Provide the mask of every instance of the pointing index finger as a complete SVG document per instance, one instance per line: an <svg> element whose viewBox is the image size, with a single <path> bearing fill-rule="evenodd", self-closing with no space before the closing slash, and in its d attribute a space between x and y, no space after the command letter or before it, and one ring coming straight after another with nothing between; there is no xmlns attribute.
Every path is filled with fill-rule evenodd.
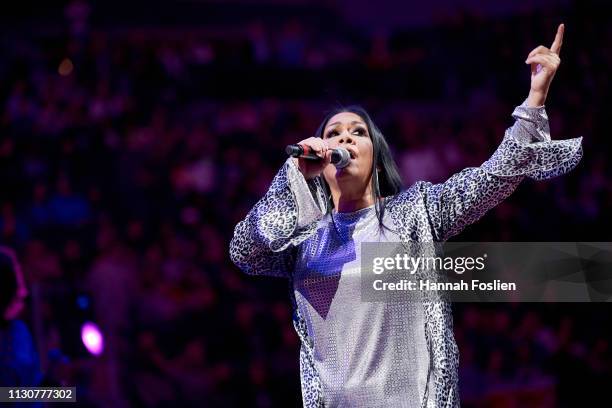
<svg viewBox="0 0 612 408"><path fill-rule="evenodd" d="M555 38L551 47L551 51L554 53L558 55L560 51L563 41L564 28L564 24L560 24L557 31Z"/></svg>

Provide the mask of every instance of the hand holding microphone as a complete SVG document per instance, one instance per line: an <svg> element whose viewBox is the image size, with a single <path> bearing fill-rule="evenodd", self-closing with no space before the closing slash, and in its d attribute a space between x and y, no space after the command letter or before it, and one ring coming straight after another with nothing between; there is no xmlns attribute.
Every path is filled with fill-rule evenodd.
<svg viewBox="0 0 612 408"><path fill-rule="evenodd" d="M315 137L311 137L296 144L288 145L286 149L286 153L294 158L297 162L298 167L306 179L310 179L319 175L328 164L332 163L339 169L347 166L351 160L349 152L343 148L330 149L326 141L320 138Z"/></svg>

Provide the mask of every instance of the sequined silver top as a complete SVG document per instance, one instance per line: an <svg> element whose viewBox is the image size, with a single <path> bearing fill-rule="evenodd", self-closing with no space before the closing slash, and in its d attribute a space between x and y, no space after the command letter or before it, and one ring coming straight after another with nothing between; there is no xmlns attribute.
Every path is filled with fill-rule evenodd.
<svg viewBox="0 0 612 408"><path fill-rule="evenodd" d="M424 312L422 302L361 302L361 286L360 271L362 242L400 242L399 236L387 230L381 231L374 206L349 213L332 213L319 222L319 229L315 235L301 246L297 256L294 277L294 291L297 305L306 323L308 334L314 343L314 363L320 376L325 406L368 407L420 407L428 378L429 358L424 329ZM386 225L392 225L391 219L385 213Z"/></svg>

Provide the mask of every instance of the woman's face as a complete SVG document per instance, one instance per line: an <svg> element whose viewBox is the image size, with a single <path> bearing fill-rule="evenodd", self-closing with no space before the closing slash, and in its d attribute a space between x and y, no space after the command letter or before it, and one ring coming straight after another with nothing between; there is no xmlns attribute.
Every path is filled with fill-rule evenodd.
<svg viewBox="0 0 612 408"><path fill-rule="evenodd" d="M330 149L342 147L349 151L351 158L350 164L342 169L337 169L331 164L326 167L323 172L325 179L333 190L335 188L344 193L354 192L358 194L364 190L370 185L373 156L373 144L365 122L359 115L349 112L342 112L335 115L329 120L324 129L323 138L327 142Z"/></svg>

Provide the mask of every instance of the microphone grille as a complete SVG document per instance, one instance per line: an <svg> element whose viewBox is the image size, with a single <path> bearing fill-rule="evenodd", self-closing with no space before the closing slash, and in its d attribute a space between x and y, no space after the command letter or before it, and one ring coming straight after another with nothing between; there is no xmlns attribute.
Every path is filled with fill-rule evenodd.
<svg viewBox="0 0 612 408"><path fill-rule="evenodd" d="M346 167L350 162L350 155L347 149L341 147L334 149L332 156L332 162L338 170L339 169Z"/></svg>

